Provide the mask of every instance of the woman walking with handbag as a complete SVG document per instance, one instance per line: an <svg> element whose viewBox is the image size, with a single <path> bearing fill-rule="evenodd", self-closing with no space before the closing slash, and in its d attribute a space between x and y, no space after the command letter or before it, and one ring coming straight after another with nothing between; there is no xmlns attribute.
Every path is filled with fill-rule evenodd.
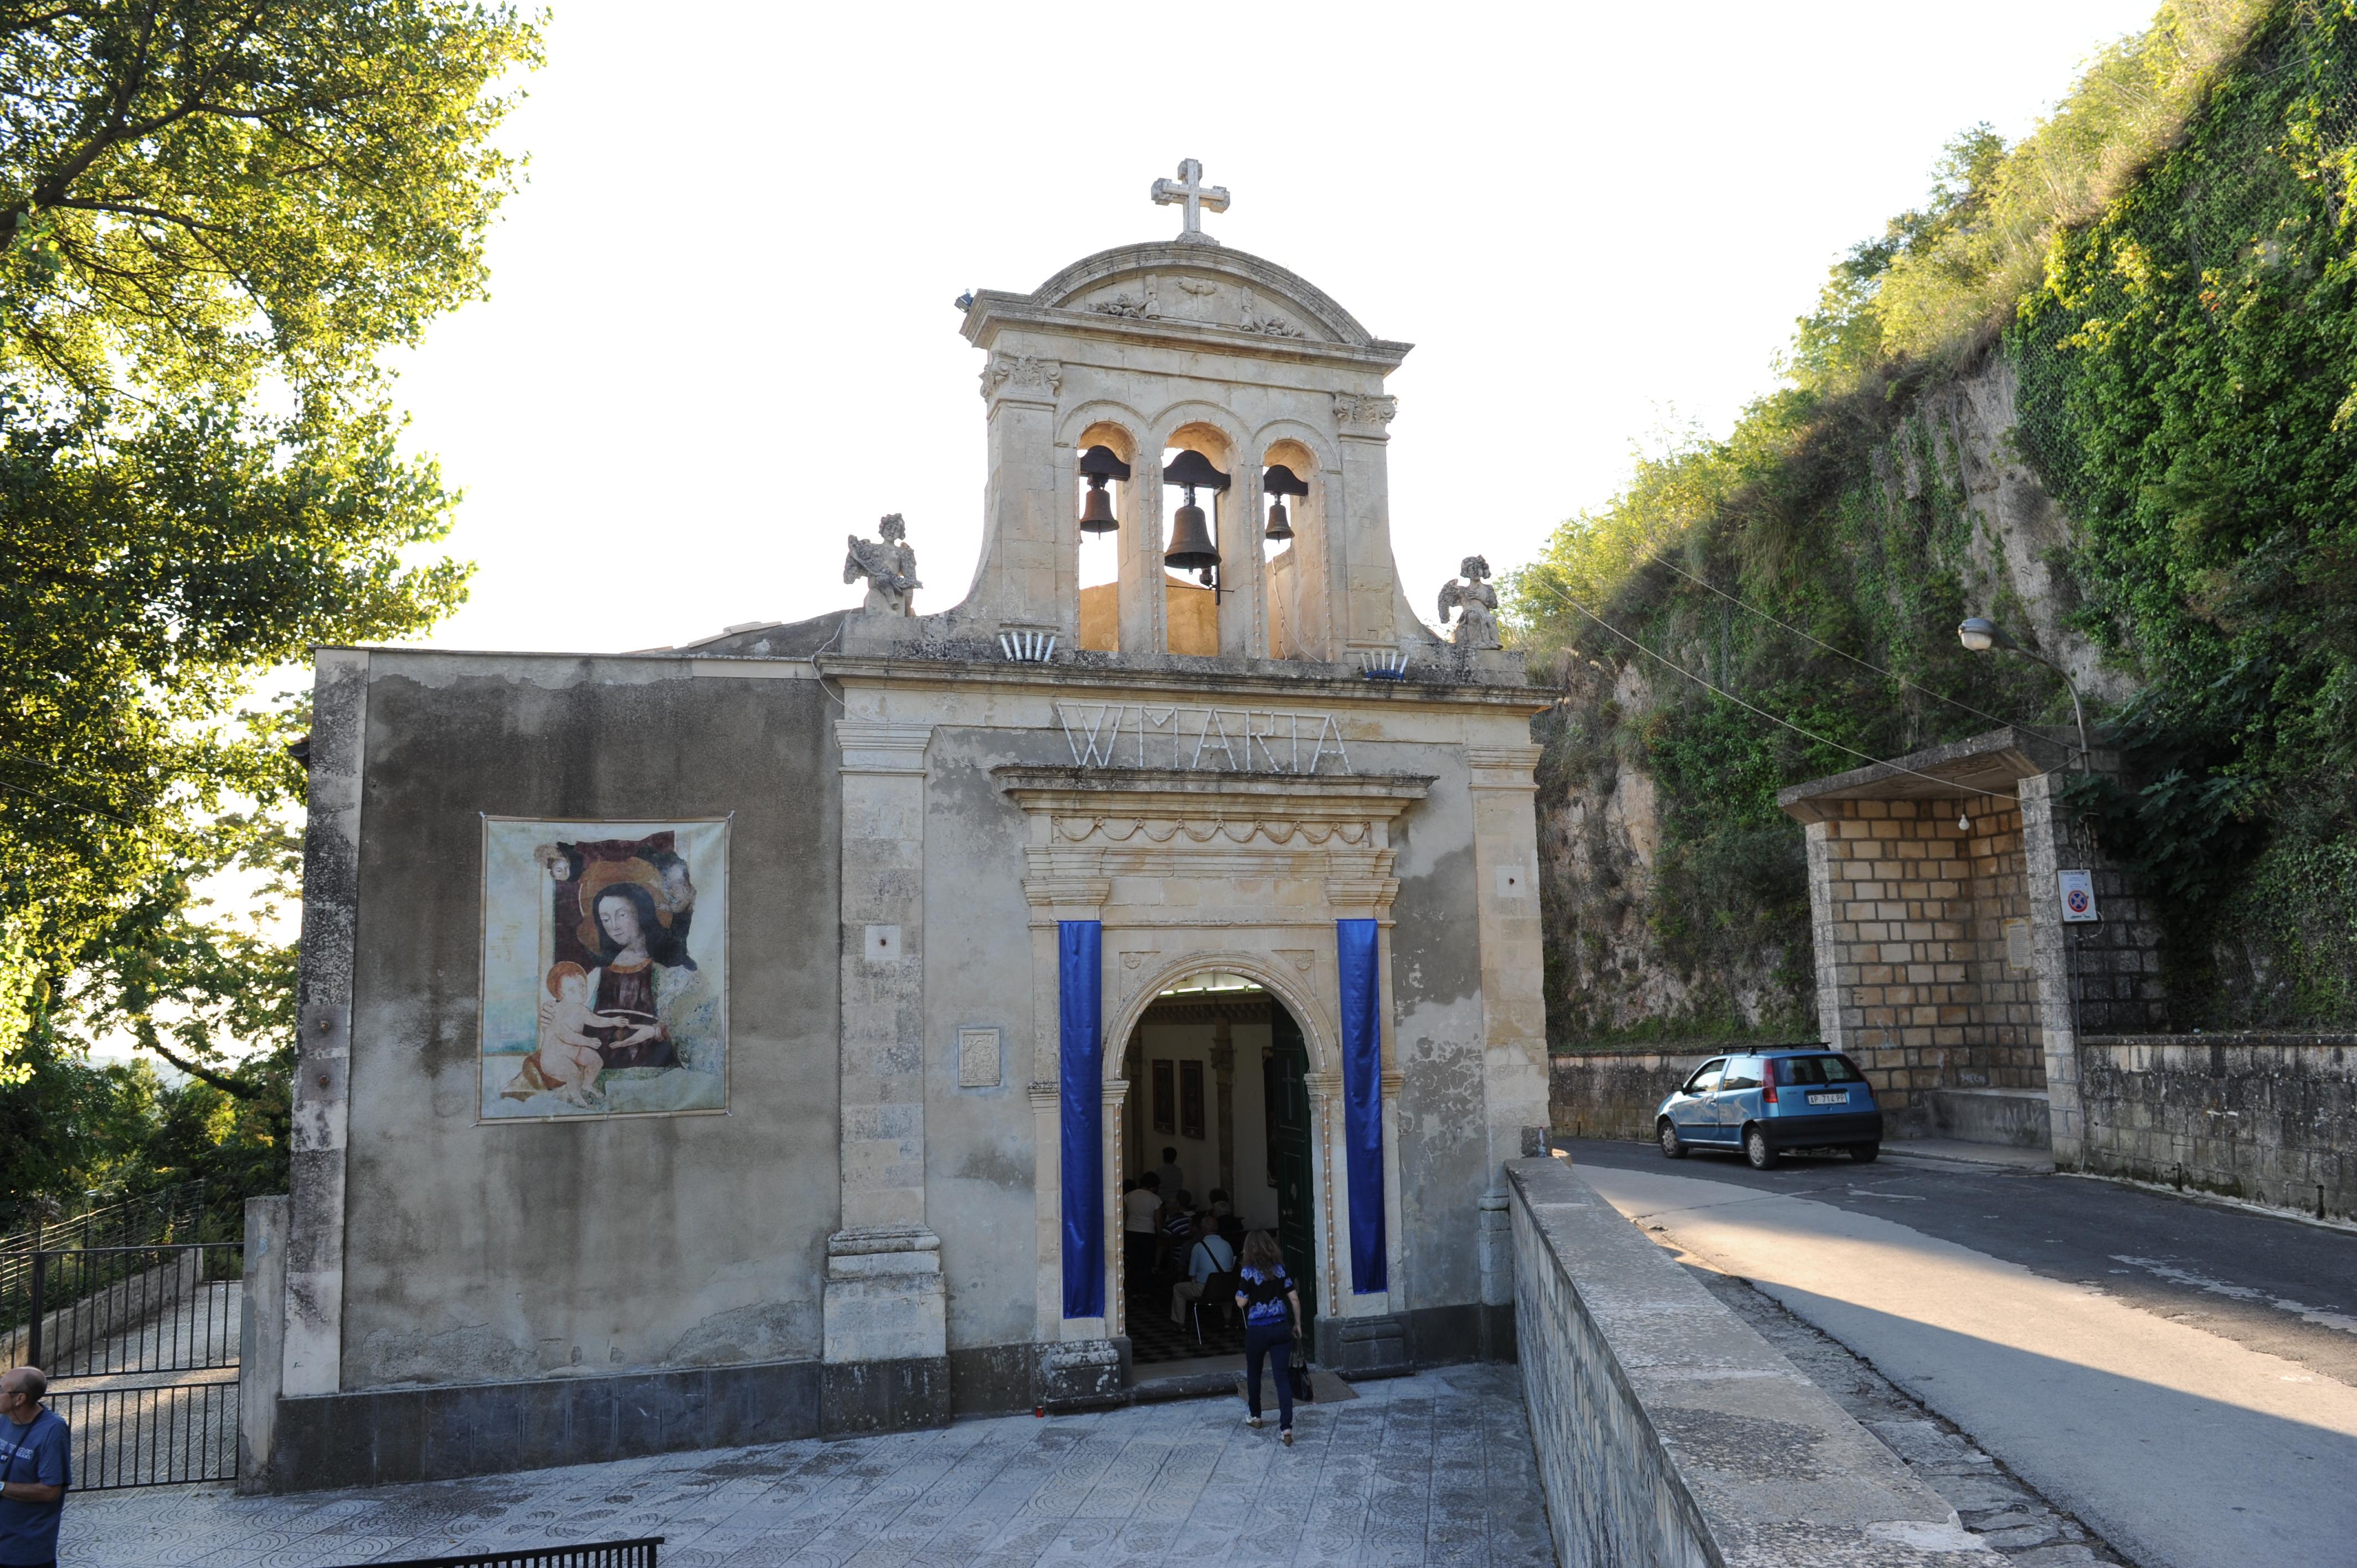
<svg viewBox="0 0 2357 1568"><path fill-rule="evenodd" d="M1264 1357L1271 1362L1277 1393L1281 1440L1289 1446L1292 1443L1294 1393L1289 1375L1291 1354L1302 1333L1301 1306L1296 1287L1284 1267L1280 1249L1268 1231L1254 1231L1244 1242L1236 1302L1245 1319L1244 1350L1250 1428L1262 1428L1261 1370Z"/></svg>

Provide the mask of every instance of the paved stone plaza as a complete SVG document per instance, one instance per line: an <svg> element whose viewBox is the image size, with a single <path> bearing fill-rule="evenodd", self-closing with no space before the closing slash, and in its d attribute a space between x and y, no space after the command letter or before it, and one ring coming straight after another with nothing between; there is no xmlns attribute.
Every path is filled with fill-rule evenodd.
<svg viewBox="0 0 2357 1568"><path fill-rule="evenodd" d="M1553 1561L1517 1380L1511 1367L1465 1366L1360 1385L1356 1400L1301 1408L1294 1448L1243 1425L1240 1401L1203 1400L1043 1420L1020 1415L962 1422L946 1430L709 1452L371 1490L240 1498L224 1486L78 1495L69 1502L60 1563L78 1568L320 1568L573 1541L662 1535L664 1568L815 1563L903 1568L1085 1560L1094 1568L1150 1563L1550 1564Z"/></svg>

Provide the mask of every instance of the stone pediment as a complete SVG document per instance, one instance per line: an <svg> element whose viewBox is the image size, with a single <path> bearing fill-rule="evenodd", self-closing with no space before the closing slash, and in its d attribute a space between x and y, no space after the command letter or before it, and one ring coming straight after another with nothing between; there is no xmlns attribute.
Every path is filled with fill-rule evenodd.
<svg viewBox="0 0 2357 1568"><path fill-rule="evenodd" d="M1271 346L1289 343L1351 349L1395 365L1411 346L1375 338L1339 303L1300 276L1261 258L1223 247L1198 244L1150 243L1105 250L1064 268L1028 296L987 290L976 295L967 320L967 336L978 342L989 321L1020 319L1133 330L1146 335L1228 338Z"/></svg>

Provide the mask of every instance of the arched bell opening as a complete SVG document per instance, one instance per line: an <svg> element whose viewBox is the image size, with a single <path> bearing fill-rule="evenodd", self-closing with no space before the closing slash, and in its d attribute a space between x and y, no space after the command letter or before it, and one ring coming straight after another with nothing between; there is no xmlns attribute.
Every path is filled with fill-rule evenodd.
<svg viewBox="0 0 2357 1568"><path fill-rule="evenodd" d="M1103 420L1084 428L1077 443L1074 507L1078 535L1078 648L1114 653L1121 650L1121 603L1125 565L1135 553L1138 511L1135 476L1138 442L1125 428Z"/></svg>
<svg viewBox="0 0 2357 1568"><path fill-rule="evenodd" d="M1234 1354L1243 1347L1230 1292L1197 1294L1178 1287L1192 1283L1195 1235L1174 1223L1180 1207L1200 1217L1225 1206L1215 1225L1232 1260L1253 1230L1275 1236L1305 1303L1317 1309L1316 1126L1307 1086L1311 1065L1302 1028L1282 1000L1251 975L1211 969L1170 983L1146 1006L1129 1033L1123 1059L1124 1097L1115 1208L1123 1234L1119 1290L1135 1365ZM1166 1151L1179 1182L1159 1179L1158 1209L1135 1197L1148 1172L1164 1178ZM1157 1222L1151 1230L1137 1230L1150 1212Z"/></svg>
<svg viewBox="0 0 2357 1568"><path fill-rule="evenodd" d="M1224 433L1207 423L1181 424L1168 439L1161 466L1168 522L1165 531L1163 561L1166 572L1168 652L1213 657L1221 651L1220 616L1225 591L1221 541L1224 510L1231 508L1235 469L1234 448Z"/></svg>
<svg viewBox="0 0 2357 1568"><path fill-rule="evenodd" d="M1299 600L1308 574L1300 569L1305 554L1295 548L1305 529L1318 527L1315 501L1318 465L1315 455L1302 442L1287 439L1271 443L1263 456L1260 489L1267 503L1259 534L1268 605L1268 646L1271 658L1304 658L1306 643Z"/></svg>

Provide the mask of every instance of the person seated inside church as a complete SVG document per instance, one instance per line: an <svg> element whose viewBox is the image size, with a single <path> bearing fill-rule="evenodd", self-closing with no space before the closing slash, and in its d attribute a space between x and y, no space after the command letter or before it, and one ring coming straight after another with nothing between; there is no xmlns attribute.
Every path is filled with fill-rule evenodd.
<svg viewBox="0 0 2357 1568"><path fill-rule="evenodd" d="M1149 1172L1134 1181L1125 1181L1123 1201L1125 1244L1128 1273L1133 1281L1140 1283L1153 1276L1160 1238L1161 1200L1157 1192L1160 1183L1157 1175Z"/></svg>
<svg viewBox="0 0 2357 1568"><path fill-rule="evenodd" d="M1174 1278L1185 1273L1187 1250L1192 1240L1197 1212L1191 1194L1182 1189L1178 1191L1166 1206L1161 1218L1162 1250L1160 1254L1161 1270L1167 1276Z"/></svg>
<svg viewBox="0 0 2357 1568"><path fill-rule="evenodd" d="M1176 1162L1178 1152L1175 1147L1166 1146L1161 1151L1161 1165L1152 1173L1160 1180L1159 1191L1167 1198L1180 1192L1186 1186L1183 1176Z"/></svg>
<svg viewBox="0 0 2357 1568"><path fill-rule="evenodd" d="M1233 1210L1228 1195L1224 1188L1213 1187L1209 1192L1206 1202L1209 1214L1215 1219L1222 1219L1232 1214Z"/></svg>
<svg viewBox="0 0 2357 1568"><path fill-rule="evenodd" d="M1213 1275L1230 1273L1234 1270L1236 1254L1232 1244L1220 1235L1210 1215L1200 1217L1191 1227L1191 1243L1185 1277L1173 1285L1171 1314L1173 1324L1185 1326L1189 1305L1204 1298L1207 1283ZM1222 1321L1232 1316L1225 1300L1214 1294L1211 1304L1220 1308Z"/></svg>

